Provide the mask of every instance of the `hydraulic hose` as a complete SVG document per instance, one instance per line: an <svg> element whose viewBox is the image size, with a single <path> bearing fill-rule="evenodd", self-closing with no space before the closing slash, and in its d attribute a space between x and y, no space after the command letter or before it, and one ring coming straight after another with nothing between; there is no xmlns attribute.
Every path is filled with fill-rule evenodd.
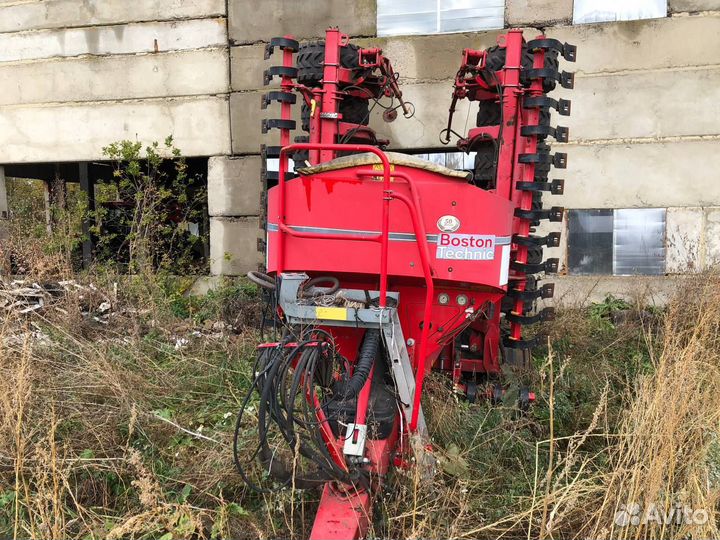
<svg viewBox="0 0 720 540"><path fill-rule="evenodd" d="M380 346L380 330L376 329L368 329L363 339L353 373L346 385L344 399L352 399L356 397L365 384L371 371Z"/></svg>

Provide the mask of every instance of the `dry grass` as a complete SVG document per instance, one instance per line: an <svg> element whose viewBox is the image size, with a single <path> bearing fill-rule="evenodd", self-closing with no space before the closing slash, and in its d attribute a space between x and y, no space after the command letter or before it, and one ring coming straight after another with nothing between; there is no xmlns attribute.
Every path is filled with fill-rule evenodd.
<svg viewBox="0 0 720 540"><path fill-rule="evenodd" d="M258 307L234 287L211 300L192 302L155 275L127 281L116 290L113 275L96 273L91 279L98 285L98 299L69 295L39 314L0 319L0 536L43 538L246 538L305 537L308 533L318 494L286 491L269 497L250 494L232 468L230 446L233 417L248 381L256 334L247 327ZM640 309L617 325L599 311L566 310L551 327L548 354L536 357L538 402L528 415L518 414L513 406L470 405L452 398L446 378L432 375L427 387L425 406L441 472L429 483L416 471L396 471L379 497L373 532L377 537L414 538L719 538L717 510L720 467L720 278L705 276L685 286L664 313L646 317ZM653 503L662 514L684 506L709 513L706 523L642 523L619 526L615 520L618 512L637 504L641 513ZM88 307L110 298L114 314L109 326L87 317ZM41 275L69 272L68 265L50 253L50 262L39 264ZM44 257L31 249L25 259Z"/></svg>

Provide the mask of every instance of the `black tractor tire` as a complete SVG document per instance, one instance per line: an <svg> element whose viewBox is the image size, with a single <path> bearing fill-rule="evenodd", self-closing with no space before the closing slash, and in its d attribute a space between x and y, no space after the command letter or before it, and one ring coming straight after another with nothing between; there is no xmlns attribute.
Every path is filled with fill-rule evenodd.
<svg viewBox="0 0 720 540"><path fill-rule="evenodd" d="M476 119L476 126L479 127L500 125L502 118L502 112L500 103L488 100L486 101L479 101L479 107Z"/></svg>
<svg viewBox="0 0 720 540"><path fill-rule="evenodd" d="M369 121L369 103L367 99L351 96L346 96L340 103L339 109L342 116L343 122L364 125L368 125ZM301 126L302 130L309 133L310 129L310 107L304 101L301 105Z"/></svg>
<svg viewBox="0 0 720 540"><path fill-rule="evenodd" d="M294 163L295 169L302 168L307 166L307 162L309 158L309 150L298 150L293 152L291 157ZM293 139L295 143L309 143L309 136L297 136Z"/></svg>
<svg viewBox="0 0 720 540"><path fill-rule="evenodd" d="M520 75L520 83L528 88L533 81L527 76L527 70L533 69L534 60L532 51L524 50L522 65L523 69ZM545 61L544 65L545 69L551 69L557 71L559 68L559 63L556 51L547 51L545 55ZM550 78L545 78L543 81L543 91L546 93L550 92L556 88L557 80Z"/></svg>
<svg viewBox="0 0 720 540"><path fill-rule="evenodd" d="M509 296L504 296L501 302L501 311L507 313L515 310L515 299ZM537 290L537 278L531 274L526 277L526 284L525 291L533 291ZM523 309L525 314L532 314L535 310L537 306L537 300L526 300L523 304ZM513 287L511 282L511 287Z"/></svg>
<svg viewBox="0 0 720 540"><path fill-rule="evenodd" d="M550 163L535 163L535 169L534 176L536 181L544 182L547 181L549 173L550 173L551 165ZM550 154L550 147L545 141L540 141L537 146L536 153L541 154Z"/></svg>
<svg viewBox="0 0 720 540"><path fill-rule="evenodd" d="M543 250L542 246L532 246L527 248L527 264L540 264L543 260Z"/></svg>
<svg viewBox="0 0 720 540"><path fill-rule="evenodd" d="M489 84L493 85L497 85L498 81L492 73L501 70L505 65L506 49L495 46L487 49L486 66L486 70L483 75L484 80ZM534 57L532 51L525 49L522 56L520 80L522 85L528 87L533 82L527 75L527 70L533 69ZM556 51L547 51L545 57L545 68L549 68L558 71L559 63ZM548 78L543 80L543 91L547 93L555 89L556 85L556 80Z"/></svg>
<svg viewBox="0 0 720 540"><path fill-rule="evenodd" d="M482 141L475 147L476 153L474 164L474 183L478 186L484 189L488 189L494 186L496 179L496 163L497 155L495 144L491 141Z"/></svg>
<svg viewBox="0 0 720 540"><path fill-rule="evenodd" d="M298 70L297 82L304 85L312 87L316 87L320 86L323 76L325 52L325 41L317 41L301 45L296 56L296 66ZM341 47L341 67L349 69L355 69L359 67L359 53L360 47L350 44Z"/></svg>

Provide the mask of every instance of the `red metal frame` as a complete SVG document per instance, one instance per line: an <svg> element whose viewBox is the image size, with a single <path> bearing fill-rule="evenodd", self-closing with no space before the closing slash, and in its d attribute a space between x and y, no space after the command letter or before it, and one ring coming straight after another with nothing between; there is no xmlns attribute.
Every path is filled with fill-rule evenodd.
<svg viewBox="0 0 720 540"><path fill-rule="evenodd" d="M280 86L284 92L299 92L311 107L309 143L290 144L289 129L281 128L278 185L268 192L268 218L278 229L267 234L268 271L276 275L303 270L311 275L337 275L342 287L380 291L379 307L386 308L389 288L400 295L398 314L416 375L412 417L397 419L389 439L366 441L367 470L376 476L370 489L326 483L311 538L360 538L369 528L373 493L392 462L403 463L403 433L417 433L423 385L428 368L450 372L457 389L466 390L465 378L500 372L501 302L508 290L508 278L518 292L525 289L525 272L503 270L503 253L522 266L527 261L528 247L514 241L531 233L531 220L514 216L515 209L532 210L533 192L519 189L516 183L535 181L535 163L520 163L520 156L537 152L537 136L523 136L522 127L539 125L539 108L523 109L523 99L543 95L543 79L535 78L529 87L520 84L524 43L522 30L511 30L497 41L505 53L504 65L491 85L479 75L489 57L487 51L464 50L450 109L451 116L459 99L500 101L502 125L473 128L457 145L468 152L479 139L493 138L498 146L496 178L490 189L483 190L436 173L406 165L392 164L385 153L373 144L338 144L349 133L356 140L376 140L372 129L344 122L339 112L341 100L349 96L375 98L382 94L398 97L405 114L409 113L390 63L379 48L359 49L358 64L365 70L362 76L341 66L342 47L350 40L336 28L329 28L326 33L322 86L308 89L283 75ZM450 211L462 224L461 232L507 239L507 244L491 246L496 257L479 267L476 260L444 260L430 250L427 225ZM288 181L288 154L307 149L311 166L334 159L339 152L373 153L381 165L361 166L312 174ZM334 434L317 395L306 396L314 405L323 438L335 462L348 470L343 448L344 435ZM357 328L324 326L333 336L338 351L353 363L364 331ZM355 424L365 424L372 390L374 368L357 398ZM534 51L534 69L545 67L545 51L541 47ZM521 324L511 321L509 340L521 341ZM293 50L283 50L283 67L293 68ZM291 103L282 102L281 117L288 122L292 117ZM515 300L513 313L523 316L524 300ZM391 236L406 238L412 234L415 242L391 242ZM391 201L400 201L407 212L393 210ZM441 303L440 295L455 299Z"/></svg>

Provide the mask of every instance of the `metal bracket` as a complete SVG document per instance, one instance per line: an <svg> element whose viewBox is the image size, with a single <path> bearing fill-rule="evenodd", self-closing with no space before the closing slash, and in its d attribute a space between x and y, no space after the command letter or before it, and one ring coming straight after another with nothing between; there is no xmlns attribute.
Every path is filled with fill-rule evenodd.
<svg viewBox="0 0 720 540"><path fill-rule="evenodd" d="M542 272L549 273L555 273L558 271L559 259L555 258L548 258L547 260L541 263L533 264L516 261L512 261L510 264L511 269L528 274L533 274Z"/></svg>
<svg viewBox="0 0 720 540"><path fill-rule="evenodd" d="M260 151L262 160L265 160L269 158L279 158L282 146L271 146L263 144L260 147Z"/></svg>
<svg viewBox="0 0 720 540"><path fill-rule="evenodd" d="M563 43L556 39L552 38L539 38L527 42L527 48L534 51L538 49L553 50L562 55L568 62L576 62L576 53L577 47L566 42Z"/></svg>
<svg viewBox="0 0 720 540"><path fill-rule="evenodd" d="M574 88L574 73L564 71L560 72L551 68L536 68L527 70L527 77L531 79L553 79L558 81L563 88L570 89Z"/></svg>
<svg viewBox="0 0 720 540"><path fill-rule="evenodd" d="M281 103L285 103L296 104L297 97L294 93L279 91L271 91L261 96L261 109L265 110L271 102L276 101Z"/></svg>
<svg viewBox="0 0 720 540"><path fill-rule="evenodd" d="M527 325L553 320L555 319L555 309L552 307L546 307L533 316L525 315L521 315L514 312L507 313L505 316L506 320L510 322L523 325Z"/></svg>
<svg viewBox="0 0 720 540"><path fill-rule="evenodd" d="M299 48L299 41L290 38L280 37L273 37L270 41L265 47L264 57L266 61L268 59L274 54L274 48L276 47L282 50L289 50L293 52L298 52Z"/></svg>
<svg viewBox="0 0 720 540"><path fill-rule="evenodd" d="M564 192L564 180L560 179L556 179L549 182L539 182L535 181L531 182L516 182L516 189L524 191L532 191L536 192L543 191L547 191L555 195L562 195Z"/></svg>
<svg viewBox="0 0 720 540"><path fill-rule="evenodd" d="M559 153L551 154L548 152L539 152L537 153L520 154L518 161L524 164L551 163L554 167L562 169L567 167L567 153Z"/></svg>
<svg viewBox="0 0 720 540"><path fill-rule="evenodd" d="M524 301L529 300L534 300L539 298L548 299L552 298L554 295L554 283L548 283L538 289L529 291L525 290L521 291L516 289L509 289L506 294L512 298L519 299Z"/></svg>
<svg viewBox="0 0 720 540"><path fill-rule="evenodd" d="M298 73L298 69L294 67L278 66L272 66L263 72L263 83L266 87L271 82L274 77L285 77L296 78Z"/></svg>
<svg viewBox="0 0 720 540"><path fill-rule="evenodd" d="M514 215L519 218L534 221L542 219L547 219L552 222L561 222L564 214L564 207L553 207L549 209L533 210L526 210L518 208L515 209Z"/></svg>
<svg viewBox="0 0 720 540"><path fill-rule="evenodd" d="M296 120L274 119L263 119L261 122L261 133L266 134L271 129L287 129L292 130L296 128Z"/></svg>
<svg viewBox="0 0 720 540"><path fill-rule="evenodd" d="M529 247L536 246L559 247L560 243L561 233L557 232L552 232L545 236L537 236L531 235L527 236L513 235L512 242L518 245L527 246Z"/></svg>
<svg viewBox="0 0 720 540"><path fill-rule="evenodd" d="M526 97L523 103L523 108L535 108L535 107L548 109L553 108L557 110L559 115L568 116L571 114L571 100L562 99L556 100L547 96L537 96L535 97Z"/></svg>
<svg viewBox="0 0 720 540"><path fill-rule="evenodd" d="M521 135L526 136L546 135L551 135L559 142L568 142L569 138L569 128L558 126L554 128L552 126L540 124L542 125L526 126L521 127Z"/></svg>
<svg viewBox="0 0 720 540"><path fill-rule="evenodd" d="M363 457L364 455L367 436L367 425L361 424L349 423L347 426L347 430L344 444L343 453L348 456Z"/></svg>

